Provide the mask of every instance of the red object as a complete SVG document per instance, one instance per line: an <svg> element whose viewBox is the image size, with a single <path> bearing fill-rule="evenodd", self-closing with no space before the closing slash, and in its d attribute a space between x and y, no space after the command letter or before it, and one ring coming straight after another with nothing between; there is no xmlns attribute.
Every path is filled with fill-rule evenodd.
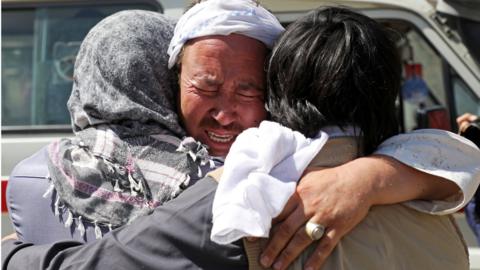
<svg viewBox="0 0 480 270"><path fill-rule="evenodd" d="M405 67L405 75L406 79L413 77L420 77L420 79L423 75L422 66L422 64L418 63L412 63L410 64L405 64L404 69Z"/></svg>
<svg viewBox="0 0 480 270"><path fill-rule="evenodd" d="M432 128L445 130L450 131L451 127L447 110L443 109L439 109L441 110L435 110L428 112L428 118L429 128Z"/></svg>
<svg viewBox="0 0 480 270"><path fill-rule="evenodd" d="M3 180L2 178L1 185L1 191L2 195L1 200L1 207L2 213L7 213L8 211L6 200L6 192L8 181L9 180Z"/></svg>

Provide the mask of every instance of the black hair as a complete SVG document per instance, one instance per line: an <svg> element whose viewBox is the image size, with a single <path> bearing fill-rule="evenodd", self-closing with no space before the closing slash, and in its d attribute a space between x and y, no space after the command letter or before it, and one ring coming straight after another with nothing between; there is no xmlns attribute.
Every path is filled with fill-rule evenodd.
<svg viewBox="0 0 480 270"><path fill-rule="evenodd" d="M267 74L267 105L273 120L302 133L309 137L314 137L323 126L334 125L344 128L350 125L360 128L360 135L357 139L363 147L364 154L369 154L385 139L398 133L398 123L396 114L395 101L400 89L401 79L401 63L393 37L382 25L370 18L345 8L334 7L316 9L289 25L286 31L279 40L273 50Z"/></svg>

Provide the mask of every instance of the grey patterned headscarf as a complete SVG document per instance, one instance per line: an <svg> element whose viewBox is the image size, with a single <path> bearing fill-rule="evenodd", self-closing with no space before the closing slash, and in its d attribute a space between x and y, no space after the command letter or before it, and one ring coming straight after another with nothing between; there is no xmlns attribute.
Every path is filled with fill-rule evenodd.
<svg viewBox="0 0 480 270"><path fill-rule="evenodd" d="M155 207L179 194L189 183L191 179L201 177L202 170L213 165L204 147L191 138L180 140L186 133L179 124L175 109L177 88L175 74L167 68L168 57L166 52L173 33L173 23L160 14L147 11L123 11L106 18L91 29L82 44L75 65L73 90L68 103L75 135L74 139L64 139L49 145L49 167L52 183L57 195L55 206L56 215L63 205L69 213L64 225L69 226L75 222L82 234L84 230L82 218L95 224L97 233L99 224L115 227L128 223L137 217L151 213Z"/></svg>

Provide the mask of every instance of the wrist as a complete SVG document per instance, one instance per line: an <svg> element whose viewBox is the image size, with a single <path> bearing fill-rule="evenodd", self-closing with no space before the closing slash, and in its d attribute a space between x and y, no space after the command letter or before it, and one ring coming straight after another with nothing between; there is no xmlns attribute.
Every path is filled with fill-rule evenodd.
<svg viewBox="0 0 480 270"><path fill-rule="evenodd" d="M340 181L344 181L346 186L349 186L349 188L356 191L355 196L358 201L365 204L369 208L374 205L378 204L380 193L379 195L379 190L380 190L378 181L381 175L375 170L371 170L370 165L371 161L363 158L359 158L344 164L336 168L336 171L338 175L337 178Z"/></svg>
<svg viewBox="0 0 480 270"><path fill-rule="evenodd" d="M345 170L353 176L356 180L361 182L364 188L364 192L370 206L377 205L393 204L410 200L420 197L423 188L418 181L410 181L406 173L410 168L390 157L379 155L372 155L354 160L344 165L350 168Z"/></svg>

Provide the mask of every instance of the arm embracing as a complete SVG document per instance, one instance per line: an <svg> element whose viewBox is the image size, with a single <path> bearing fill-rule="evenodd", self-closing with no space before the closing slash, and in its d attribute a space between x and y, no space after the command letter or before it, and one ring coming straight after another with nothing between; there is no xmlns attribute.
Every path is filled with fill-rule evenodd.
<svg viewBox="0 0 480 270"><path fill-rule="evenodd" d="M278 223L262 255L261 261L264 266L271 266L275 269L284 269L313 241L305 235L304 224L309 221L324 225L327 229L316 250L306 263L305 267L319 268L342 237L363 220L372 205L403 203L420 211L438 215L451 213L463 207L473 195L480 181L480 150L470 142L453 133L437 130L420 130L411 133L394 136L383 143L373 155L360 158L334 168L306 172L297 187L296 192L280 215L276 220Z"/></svg>

